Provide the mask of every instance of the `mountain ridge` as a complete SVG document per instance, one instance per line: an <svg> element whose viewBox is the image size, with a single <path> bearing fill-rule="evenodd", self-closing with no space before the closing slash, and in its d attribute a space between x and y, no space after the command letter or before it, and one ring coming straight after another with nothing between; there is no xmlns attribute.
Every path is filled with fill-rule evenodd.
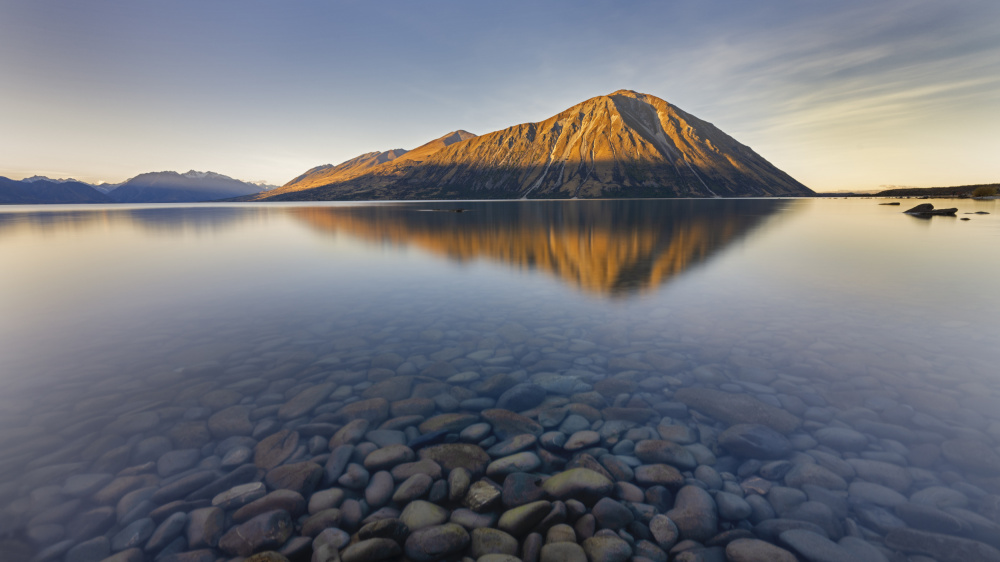
<svg viewBox="0 0 1000 562"><path fill-rule="evenodd" d="M214 172L202 172L191 170L185 173L170 171L142 173L129 179L107 193L115 202L126 203L172 203L209 201L244 196L261 192L261 187L255 184L239 180Z"/></svg>
<svg viewBox="0 0 1000 562"><path fill-rule="evenodd" d="M588 99L540 122L518 124L479 136L470 135L447 143L441 142L460 130L352 175L314 173L307 184L301 176L274 191L250 196L249 200L464 199L769 196L811 195L812 191L710 123L703 121L656 97L625 89Z"/></svg>

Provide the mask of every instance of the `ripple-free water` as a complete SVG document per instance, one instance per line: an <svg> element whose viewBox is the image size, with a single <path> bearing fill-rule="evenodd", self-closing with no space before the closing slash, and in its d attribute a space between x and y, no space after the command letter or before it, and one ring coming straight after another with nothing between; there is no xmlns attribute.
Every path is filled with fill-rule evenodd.
<svg viewBox="0 0 1000 562"><path fill-rule="evenodd" d="M387 438L414 441L425 421L445 412L478 415L500 403L587 447L566 451L553 433L529 444L526 471L548 476L575 465L650 464L628 444L671 437L716 474L673 460L690 485L768 499L774 512L744 516L723 496L714 532L743 529L809 557L795 538L775 535L764 519L808 521L847 550L854 536L890 555L897 550L940 557L957 546L925 531L943 532L940 521L957 521L949 534L1000 546L1000 289L1000 208L995 201L942 201L959 209L958 217L913 218L873 199L819 199L258 205L11 207L0 209L0 501L7 549L25 548L57 561L144 547L149 561L162 552L200 551L205 560L235 555L217 542L189 545L190 531L151 546L148 532L174 512L190 514L211 504L205 493L164 494L176 482L222 479L240 467L231 457L286 428L298 439L281 463L328 462L330 438L348 421L340 409L353 401L386 398L390 408L372 413L368 431L385 424L390 434L356 435L355 462ZM689 386L742 394L794 415L799 426L787 434L795 452L755 460L719 444L720 432L743 419L678 401L677 391ZM342 529L351 534L373 511L405 507L387 498L368 506L364 487L330 481L329 468L314 489L344 489ZM645 484L647 511L633 507L638 522L622 530L634 553L645 553L651 514L678 506L652 500ZM471 441L487 449L507 435L484 413L494 426L438 439ZM299 521L285 552L309 560L313 542L295 538L309 514L292 513ZM274 482L262 467L237 480ZM430 495L454 515L462 504ZM121 535L143 521L132 543ZM502 487L507 470L489 472ZM311 405L309 392L327 393Z"/></svg>

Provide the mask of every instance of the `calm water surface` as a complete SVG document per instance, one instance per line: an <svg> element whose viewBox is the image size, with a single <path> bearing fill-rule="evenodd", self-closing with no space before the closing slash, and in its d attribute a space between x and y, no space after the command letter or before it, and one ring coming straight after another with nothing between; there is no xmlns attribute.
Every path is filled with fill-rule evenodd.
<svg viewBox="0 0 1000 562"><path fill-rule="evenodd" d="M0 506L5 506L0 531L14 548L52 560L96 560L136 547L138 560L197 550L204 560L227 560L240 554L227 544L161 528L172 512L193 514L232 485L265 480L267 491L283 487L266 478L272 467L248 454L267 437L288 429L297 441L278 463L287 466L311 460L327 468L318 482L297 491L344 489L340 528L351 534L377 508L402 509L406 502L367 502L364 485L342 483L329 463L337 431L359 416L393 434L357 435L353 461L399 438L423 456L417 437L442 426L427 423L442 413L472 413L465 425L447 426L438 440L477 443L495 459L508 456L489 448L508 437L484 410L499 407L520 412L567 439L595 429L601 439L572 451L543 437L523 450L538 453L518 470L546 476L588 461L636 466L665 461L716 499L716 532L742 529L809 558L808 548L761 525L768 520L809 521L845 550L854 538L883 556L925 555L942 559L956 544L924 546L929 530L1000 547L1000 289L1000 208L995 201L935 201L959 208L959 218L914 219L873 199L446 203L0 208ZM671 547L650 534L649 515L684 508L680 484L667 486L678 497L657 505L642 482L651 512L635 509L637 523L623 530L635 556L643 555L641 541ZM741 413L741 402L713 411L692 388L749 397L795 419L795 427ZM755 434L746 439L790 443L783 451L741 449L720 432L746 420L777 428L786 438ZM695 462L639 454L629 443L678 442ZM317 543L299 537L307 514L291 513L299 522L285 548L291 559L309 560ZM211 493L200 489L245 465L258 467ZM717 494L730 493L755 509L751 516L732 511ZM721 549L696 530L681 528L681 537ZM201 483L177 493L162 492L187 478ZM461 428L485 420L492 423L478 435ZM364 400L371 407L360 415L346 407ZM234 527L234 508L225 511L223 530ZM462 506L445 498L436 501L454 513ZM507 471L486 472L502 486ZM323 396L295 411L311 392ZM771 514L750 497L766 498Z"/></svg>

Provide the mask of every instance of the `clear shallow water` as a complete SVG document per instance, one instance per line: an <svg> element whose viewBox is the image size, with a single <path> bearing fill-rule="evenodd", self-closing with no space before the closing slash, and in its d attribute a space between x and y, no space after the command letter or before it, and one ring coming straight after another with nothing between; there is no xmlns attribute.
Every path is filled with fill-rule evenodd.
<svg viewBox="0 0 1000 562"><path fill-rule="evenodd" d="M995 201L940 202L972 220L943 217L919 220L871 200L527 202L286 206L0 208L0 448L0 490L9 535L62 560L67 550L95 536L114 538L131 518L117 512L112 526L80 537L73 518L113 501L66 489L73 475L133 471L149 476L140 488L158 489L190 473L231 470L218 464L234 440L210 431L198 439L177 436L178 427L207 426L212 415L236 404L248 408L254 442L282 428L325 422L340 427L339 407L380 393L367 388L392 377L411 395L434 399L434 412L479 412L499 399L476 385L498 375L543 386L545 402L526 411L547 430L560 428L544 412L578 404L634 408L637 412L607 411L589 423L597 430L618 416L645 418L629 435L601 436L605 454L620 440L660 439L653 427L680 425L699 431L699 441L715 452L714 466L736 485L760 474L716 441L731 423L702 411L683 413L676 392L683 387L708 388L752 396L791 413L803 423L789 434L797 452L784 455L793 467L816 460L810 450L902 467L910 482L880 464L844 483L875 481L909 498L922 490L955 489L966 501L935 508L963 509L995 523L989 504L1000 490L994 465L1000 431L998 247L1000 215ZM857 535L885 549L889 527L861 507L840 517L832 535ZM303 416L279 420L275 407L321 382L340 388ZM199 450L198 464L177 471L130 468L186 448ZM860 448L817 442L817 432L830 426L858 430L869 442ZM305 430L291 461L325 460L329 448L310 443ZM833 491L856 504L897 512L864 490L848 495L836 483ZM967 523L953 535L977 538L995 528ZM717 530L753 528L748 519L720 520ZM140 521L161 504L153 501L130 517ZM782 475L768 474L771 484L794 488ZM126 423L141 413L151 427ZM540 474L559 472L547 457ZM555 451L571 463L578 452Z"/></svg>

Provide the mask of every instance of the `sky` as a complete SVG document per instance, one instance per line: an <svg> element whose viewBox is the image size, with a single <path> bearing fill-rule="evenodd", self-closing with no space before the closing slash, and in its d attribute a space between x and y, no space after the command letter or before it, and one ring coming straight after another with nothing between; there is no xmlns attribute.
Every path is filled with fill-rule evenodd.
<svg viewBox="0 0 1000 562"><path fill-rule="evenodd" d="M421 2L210 0L0 0L0 175L16 179L35 175L117 183L143 172L209 170L245 180L283 184L313 166L339 163L365 152L414 147L458 128L481 134L519 123L540 121L586 99L625 88L657 96L722 129L815 191L877 189L881 186L942 186L1000 182L1000 3L995 0L839 0L573 1L481 2L430 0Z"/></svg>

